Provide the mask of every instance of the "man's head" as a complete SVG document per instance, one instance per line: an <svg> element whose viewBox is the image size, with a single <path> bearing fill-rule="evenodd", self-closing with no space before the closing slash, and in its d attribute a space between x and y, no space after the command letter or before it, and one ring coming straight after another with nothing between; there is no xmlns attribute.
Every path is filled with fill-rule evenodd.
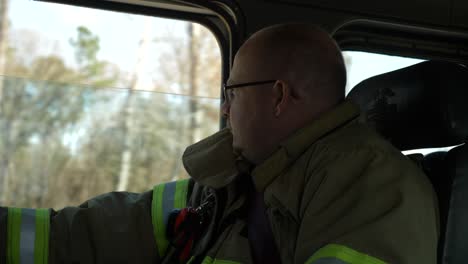
<svg viewBox="0 0 468 264"><path fill-rule="evenodd" d="M227 117L232 130L233 138L233 147L247 159L256 164L260 163L275 151L280 143L294 132L344 100L346 77L345 67L341 53L336 44L327 33L314 26L306 24L286 24L269 27L259 31L251 36L241 47L236 55L227 85L231 85L272 80L276 81L230 89L225 92L232 98L223 105L223 112Z"/></svg>

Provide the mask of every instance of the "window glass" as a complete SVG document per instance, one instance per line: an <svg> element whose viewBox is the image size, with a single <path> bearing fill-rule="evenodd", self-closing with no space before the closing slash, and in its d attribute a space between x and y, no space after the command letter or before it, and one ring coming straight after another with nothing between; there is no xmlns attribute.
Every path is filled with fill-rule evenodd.
<svg viewBox="0 0 468 264"><path fill-rule="evenodd" d="M51 207L60 208L66 205L76 205L96 195L114 190L138 192L150 190L155 184L187 177L181 161L181 156L186 146L217 131L219 127L221 64L220 50L214 35L206 28L196 23L42 2L19 0L0 0L6 15L0 18L0 47L0 204L8 206L29 207Z"/></svg>
<svg viewBox="0 0 468 264"><path fill-rule="evenodd" d="M440 148L428 148L411 150L403 151L402 153L406 155L415 154L421 154L426 155L431 153L440 151L443 152L447 152L452 149L460 145L455 145L457 146L452 146Z"/></svg>
<svg viewBox="0 0 468 264"><path fill-rule="evenodd" d="M343 51L343 56L345 61L347 72L347 78L346 95L356 85L367 78L413 65L423 61L424 60L397 56L392 56L380 54L354 51Z"/></svg>

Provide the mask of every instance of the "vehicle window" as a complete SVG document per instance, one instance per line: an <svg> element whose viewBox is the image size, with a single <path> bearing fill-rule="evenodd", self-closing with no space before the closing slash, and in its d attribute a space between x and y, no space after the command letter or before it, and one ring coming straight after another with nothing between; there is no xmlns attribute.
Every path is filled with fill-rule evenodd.
<svg viewBox="0 0 468 264"><path fill-rule="evenodd" d="M343 51L343 54L347 70L347 78L346 95L359 83L364 80L373 76L396 70L416 64L424 60L397 56L392 56L380 54L354 51ZM433 152L440 151L447 151L457 146L450 146L452 147L440 148L428 148L403 151L404 155L419 153L426 155Z"/></svg>
<svg viewBox="0 0 468 264"><path fill-rule="evenodd" d="M442 152L447 152L452 149L460 145L455 145L457 146L452 146L440 148L431 148L419 149L403 151L402 153L406 155L419 153L425 155L435 152L441 151Z"/></svg>
<svg viewBox="0 0 468 264"><path fill-rule="evenodd" d="M7 16L0 15L0 165L0 204L7 206L28 207L51 207L60 208L66 205L76 205L95 195L115 190L141 192L151 189L155 184L187 177L182 166L181 156L186 146L218 130L219 120L221 69L220 47L211 31L197 23L57 4L23 0L0 0Z"/></svg>
<svg viewBox="0 0 468 264"><path fill-rule="evenodd" d="M345 61L347 72L347 78L346 95L359 83L364 80L373 76L396 70L416 64L424 60L397 56L392 56L380 54L355 51L343 51L343 56Z"/></svg>

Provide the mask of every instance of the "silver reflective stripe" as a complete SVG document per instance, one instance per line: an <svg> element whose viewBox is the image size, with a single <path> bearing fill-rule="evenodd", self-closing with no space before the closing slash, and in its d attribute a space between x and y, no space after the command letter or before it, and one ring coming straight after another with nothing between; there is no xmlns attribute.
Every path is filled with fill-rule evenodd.
<svg viewBox="0 0 468 264"><path fill-rule="evenodd" d="M163 220L167 225L170 213L174 210L174 204L176 188L176 183L175 181L166 184L163 191L163 204L162 204L164 220Z"/></svg>
<svg viewBox="0 0 468 264"><path fill-rule="evenodd" d="M350 264L347 262L345 262L341 260L336 258L328 257L329 258L324 258L318 259L310 263L311 264Z"/></svg>
<svg viewBox="0 0 468 264"><path fill-rule="evenodd" d="M36 210L32 209L22 209L21 221L20 242L20 264L34 264L34 253L36 230Z"/></svg>

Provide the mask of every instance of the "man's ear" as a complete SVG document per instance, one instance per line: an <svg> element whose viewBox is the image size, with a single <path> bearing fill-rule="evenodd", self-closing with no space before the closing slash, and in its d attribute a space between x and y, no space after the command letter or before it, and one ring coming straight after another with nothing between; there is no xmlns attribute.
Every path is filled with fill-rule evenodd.
<svg viewBox="0 0 468 264"><path fill-rule="evenodd" d="M290 103L291 97L291 87L285 82L281 80L277 80L274 85L273 87L275 99L275 106L274 113L276 117L278 117L284 112Z"/></svg>

